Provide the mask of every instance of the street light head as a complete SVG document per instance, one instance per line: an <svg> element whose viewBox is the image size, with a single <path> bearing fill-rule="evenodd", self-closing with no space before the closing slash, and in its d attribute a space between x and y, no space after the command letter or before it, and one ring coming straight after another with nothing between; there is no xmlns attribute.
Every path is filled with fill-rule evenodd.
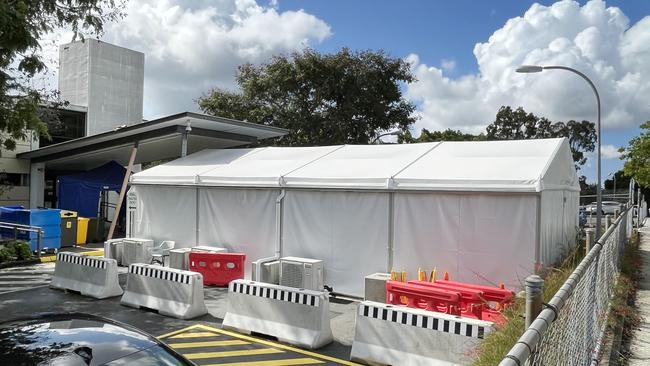
<svg viewBox="0 0 650 366"><path fill-rule="evenodd" d="M528 65L522 65L516 69L516 72L521 73L536 73L544 71L542 66Z"/></svg>

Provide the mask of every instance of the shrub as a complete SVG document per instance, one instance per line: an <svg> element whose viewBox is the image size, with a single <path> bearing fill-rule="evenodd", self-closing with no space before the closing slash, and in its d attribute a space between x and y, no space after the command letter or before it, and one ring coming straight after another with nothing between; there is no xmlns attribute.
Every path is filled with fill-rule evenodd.
<svg viewBox="0 0 650 366"><path fill-rule="evenodd" d="M14 244L14 248L16 255L19 260L24 260L29 259L32 257L32 253L30 245L26 242L20 241L16 241Z"/></svg>

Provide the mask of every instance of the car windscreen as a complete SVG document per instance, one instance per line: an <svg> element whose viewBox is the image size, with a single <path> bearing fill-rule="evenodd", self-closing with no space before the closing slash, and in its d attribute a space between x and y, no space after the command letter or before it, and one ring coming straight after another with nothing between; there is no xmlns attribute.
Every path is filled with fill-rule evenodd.
<svg viewBox="0 0 650 366"><path fill-rule="evenodd" d="M154 346L145 350L140 351L120 359L115 360L105 364L105 366L182 366L186 366L190 364L177 358L169 353L162 347L158 346Z"/></svg>

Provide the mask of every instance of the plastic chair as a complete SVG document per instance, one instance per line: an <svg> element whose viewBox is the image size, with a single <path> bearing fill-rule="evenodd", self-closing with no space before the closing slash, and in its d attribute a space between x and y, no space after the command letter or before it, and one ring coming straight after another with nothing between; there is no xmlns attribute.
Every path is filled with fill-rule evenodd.
<svg viewBox="0 0 650 366"><path fill-rule="evenodd" d="M170 250L174 249L175 245L175 241L164 241L158 246L154 247L150 249L151 261L151 265L156 263L164 266L165 261L165 257L169 257L170 253Z"/></svg>

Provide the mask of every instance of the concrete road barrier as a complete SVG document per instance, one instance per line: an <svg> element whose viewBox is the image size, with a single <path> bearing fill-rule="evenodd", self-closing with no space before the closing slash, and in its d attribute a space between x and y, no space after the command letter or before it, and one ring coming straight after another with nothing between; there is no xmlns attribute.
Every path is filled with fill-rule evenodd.
<svg viewBox="0 0 650 366"><path fill-rule="evenodd" d="M78 253L71 253L61 252L57 254L57 260L55 264L55 272L50 284L52 288L77 291L83 295L99 299L122 295L123 291L119 284L118 277L117 264L116 260L98 257L92 257L84 256Z"/></svg>
<svg viewBox="0 0 650 366"><path fill-rule="evenodd" d="M355 334L351 352L351 360L376 365L469 365L473 362L472 353L486 335L494 330L494 323L470 318L460 317L424 310L390 305L366 300L359 305L356 317Z"/></svg>
<svg viewBox="0 0 650 366"><path fill-rule="evenodd" d="M329 295L325 292L307 290L245 280L234 280L229 285L228 303L227 310L222 326L249 334L255 332L273 336L284 342L311 349L318 348L332 342L333 338L330 325L329 312Z"/></svg>
<svg viewBox="0 0 650 366"><path fill-rule="evenodd" d="M193 272L163 267L155 265L137 263L130 265L125 292L121 300L121 304L128 306L139 308L143 307L156 310L161 314L181 319L191 319L208 313L204 302L203 283L203 278L201 274Z"/></svg>

